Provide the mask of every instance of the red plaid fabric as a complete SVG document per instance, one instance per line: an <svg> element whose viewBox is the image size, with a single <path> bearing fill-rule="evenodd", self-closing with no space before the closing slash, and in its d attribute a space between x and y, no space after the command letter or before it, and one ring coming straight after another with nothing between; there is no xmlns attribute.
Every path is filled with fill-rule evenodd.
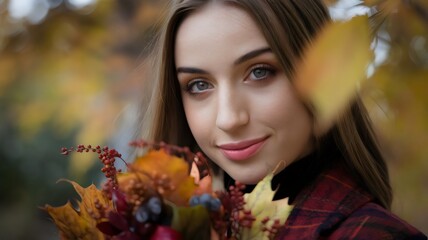
<svg viewBox="0 0 428 240"><path fill-rule="evenodd" d="M427 237L416 229L394 215L377 204L373 202L373 198L359 188L343 170L339 169L332 169L321 175L315 182L315 184L303 190L298 196L293 210L288 218L284 228L279 234L277 239L367 239L427 239Z"/></svg>

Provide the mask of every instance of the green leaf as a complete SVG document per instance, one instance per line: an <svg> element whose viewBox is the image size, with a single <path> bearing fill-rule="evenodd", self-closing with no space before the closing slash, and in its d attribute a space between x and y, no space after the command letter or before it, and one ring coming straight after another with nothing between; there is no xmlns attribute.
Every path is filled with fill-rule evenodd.
<svg viewBox="0 0 428 240"><path fill-rule="evenodd" d="M171 206L173 210L173 215L171 227L182 234L183 239L210 239L211 229L210 217L207 209L201 205L191 207L183 207Z"/></svg>

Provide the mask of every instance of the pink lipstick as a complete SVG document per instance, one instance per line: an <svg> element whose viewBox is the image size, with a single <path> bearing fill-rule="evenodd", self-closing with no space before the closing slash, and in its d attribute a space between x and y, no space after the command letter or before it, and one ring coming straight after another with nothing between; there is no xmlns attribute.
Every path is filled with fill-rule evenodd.
<svg viewBox="0 0 428 240"><path fill-rule="evenodd" d="M225 155L225 157L231 160L236 161L242 161L249 158L257 153L258 151L263 145L268 137L264 137L262 138L254 139L235 143L223 144L218 146L223 154Z"/></svg>

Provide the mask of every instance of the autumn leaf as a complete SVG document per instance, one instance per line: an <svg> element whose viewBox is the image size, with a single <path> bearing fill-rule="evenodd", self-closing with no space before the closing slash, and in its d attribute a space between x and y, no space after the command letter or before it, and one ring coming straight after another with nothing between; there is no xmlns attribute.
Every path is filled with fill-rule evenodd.
<svg viewBox="0 0 428 240"><path fill-rule="evenodd" d="M211 232L211 224L210 217L208 211L205 206L200 205L192 207L180 207L172 206L173 216L171 223L171 227L179 232L183 235L184 239L209 239Z"/></svg>
<svg viewBox="0 0 428 240"><path fill-rule="evenodd" d="M307 50L301 63L297 68L296 72L295 87L304 100L308 102L314 107L316 120L319 127L318 131L324 132L347 106L356 93L359 85L366 79L366 70L373 54L370 50L370 38L368 20L368 16L357 16L346 22L333 23L329 25L324 29Z"/></svg>
<svg viewBox="0 0 428 240"><path fill-rule="evenodd" d="M285 224L285 222L292 209L292 206L288 205L288 198L280 199L282 200L272 201L276 191L272 191L271 186L271 181L273 177L273 173L271 173L256 185L255 189L250 193L244 194L245 205L244 208L250 210L253 217L255 217L255 221L253 223L251 228L242 228L241 239L268 239L268 235L262 230L266 227L271 228L275 220L279 220L281 225ZM262 221L269 217L269 220L264 224Z"/></svg>
<svg viewBox="0 0 428 240"><path fill-rule="evenodd" d="M85 240L98 239L104 239L104 235L96 228L97 221L92 217L91 214L99 216L100 214L95 204L103 205L106 209L113 209L112 202L99 190L93 184L86 188L81 187L80 185L72 181L67 181L72 185L81 198L81 199L76 210L69 201L65 205L58 207L53 207L47 204L44 208L52 218L59 230L61 235L61 239L81 239Z"/></svg>
<svg viewBox="0 0 428 240"><path fill-rule="evenodd" d="M119 185L121 189L127 189L126 185L137 179L146 185L150 185L150 181L160 181L171 186L172 189L158 189L165 199L179 206L187 206L190 198L194 193L197 186L193 177L189 176L189 164L184 159L167 154L164 150L150 150L143 156L137 158L134 163L130 165L128 173L120 174L118 176Z"/></svg>

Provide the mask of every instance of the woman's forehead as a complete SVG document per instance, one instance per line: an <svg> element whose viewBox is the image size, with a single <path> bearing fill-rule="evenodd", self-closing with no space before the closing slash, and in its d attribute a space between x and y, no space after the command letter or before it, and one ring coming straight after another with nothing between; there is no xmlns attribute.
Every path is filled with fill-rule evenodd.
<svg viewBox="0 0 428 240"><path fill-rule="evenodd" d="M221 4L210 4L189 15L180 26L177 33L175 45L175 50L176 62L180 63L189 61L194 63L193 56L200 58L199 56L214 57L220 54L236 55L235 58L255 49L266 47L268 46L267 42L257 25L247 12L239 8L233 6ZM229 51L221 53L216 51L220 49L229 49Z"/></svg>
<svg viewBox="0 0 428 240"><path fill-rule="evenodd" d="M242 28L247 28L254 23L254 21L247 12L240 8L234 5L223 4L219 3L213 3L205 5L201 8L194 11L188 15L180 25L178 29L189 28L190 35L192 31L196 32L206 30L205 27L214 28L220 26L225 23L229 24L233 26L238 26ZM188 25L192 25L191 29Z"/></svg>

